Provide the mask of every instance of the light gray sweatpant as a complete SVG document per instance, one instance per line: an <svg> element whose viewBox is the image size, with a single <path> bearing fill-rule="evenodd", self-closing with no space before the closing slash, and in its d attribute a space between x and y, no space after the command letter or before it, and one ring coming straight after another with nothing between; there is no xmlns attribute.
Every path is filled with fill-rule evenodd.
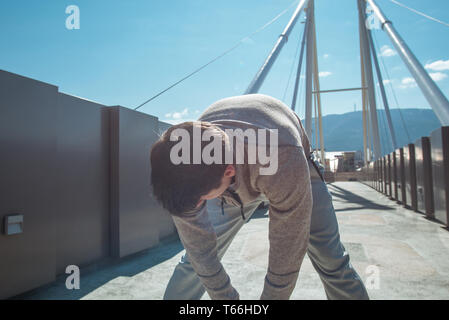
<svg viewBox="0 0 449 320"><path fill-rule="evenodd" d="M350 263L349 256L340 240L338 225L330 194L325 183L320 178L312 178L313 207L312 212L309 245L307 253L324 286L326 294L328 299L368 299L368 294L362 281ZM217 199L207 201L209 216L215 229L217 236L218 254L221 259L237 233L245 223L241 215L240 208L224 204L224 216L221 211L221 202ZM176 267L165 291L164 300L199 300L206 291L188 260L185 253L180 262ZM244 214L247 221L264 199L262 198L244 206Z"/></svg>

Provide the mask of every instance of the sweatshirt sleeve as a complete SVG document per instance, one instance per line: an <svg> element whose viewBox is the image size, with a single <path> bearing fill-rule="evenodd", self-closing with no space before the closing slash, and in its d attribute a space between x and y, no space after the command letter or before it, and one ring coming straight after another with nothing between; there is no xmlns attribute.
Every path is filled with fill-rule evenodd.
<svg viewBox="0 0 449 320"><path fill-rule="evenodd" d="M239 293L232 287L229 277L218 258L217 251L217 240L215 231L208 216L207 207L205 203L198 212L181 217L173 216L174 222L181 240L183 244L190 262L192 266L208 293L211 299L216 300L239 300Z"/></svg>
<svg viewBox="0 0 449 320"><path fill-rule="evenodd" d="M310 224L312 208L312 195L308 162L301 147L279 147L278 170L274 175L263 176L259 175L256 181L256 186L268 199L270 203L269 210L269 263L261 299L265 300L276 299L289 299L292 292L295 287L301 265L308 246L310 230Z"/></svg>

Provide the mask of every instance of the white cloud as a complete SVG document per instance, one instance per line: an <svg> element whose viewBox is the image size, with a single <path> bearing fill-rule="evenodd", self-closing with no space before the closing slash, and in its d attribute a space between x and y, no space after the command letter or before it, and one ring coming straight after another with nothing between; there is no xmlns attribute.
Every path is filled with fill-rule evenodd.
<svg viewBox="0 0 449 320"><path fill-rule="evenodd" d="M439 60L425 65L425 68L429 70L438 71L440 71L449 70L449 60L443 61L445 60Z"/></svg>
<svg viewBox="0 0 449 320"><path fill-rule="evenodd" d="M188 114L188 109L186 108L181 112L175 112L172 114L172 118L175 119L181 119Z"/></svg>
<svg viewBox="0 0 449 320"><path fill-rule="evenodd" d="M183 111L179 112L174 112L165 114L166 120L162 120L173 124L174 121L178 123L186 121L185 118L189 113L188 108L185 108Z"/></svg>
<svg viewBox="0 0 449 320"><path fill-rule="evenodd" d="M402 89L407 89L417 87L417 84L414 78L408 77L404 78L403 78L400 85L398 86ZM430 77L436 82L441 81L447 78L448 76L447 74L439 72L434 72L436 73L429 73Z"/></svg>
<svg viewBox="0 0 449 320"><path fill-rule="evenodd" d="M407 77L402 79L401 84L399 87L403 89L413 88L417 86L416 82L413 78L409 77Z"/></svg>
<svg viewBox="0 0 449 320"><path fill-rule="evenodd" d="M442 80L448 77L447 76L447 75L443 73L439 72L434 72L436 73L429 73L430 77L435 81L437 82Z"/></svg>
<svg viewBox="0 0 449 320"><path fill-rule="evenodd" d="M161 121L174 125L184 122L192 121L196 121L196 119L192 119L188 118L189 119L165 119Z"/></svg>
<svg viewBox="0 0 449 320"><path fill-rule="evenodd" d="M323 72L319 72L319 77L327 77L333 74L331 73L333 72L325 71L321 71Z"/></svg>
<svg viewBox="0 0 449 320"><path fill-rule="evenodd" d="M383 81L384 86L385 85L392 83L393 83L393 80L385 79ZM376 86L379 86L379 82L375 83L378 85Z"/></svg>
<svg viewBox="0 0 449 320"><path fill-rule="evenodd" d="M395 51L390 47L388 45L384 45L380 50L380 56L385 57L389 57L397 55L396 51Z"/></svg>
<svg viewBox="0 0 449 320"><path fill-rule="evenodd" d="M324 54L323 57L325 59L327 59L331 56L328 54Z"/></svg>

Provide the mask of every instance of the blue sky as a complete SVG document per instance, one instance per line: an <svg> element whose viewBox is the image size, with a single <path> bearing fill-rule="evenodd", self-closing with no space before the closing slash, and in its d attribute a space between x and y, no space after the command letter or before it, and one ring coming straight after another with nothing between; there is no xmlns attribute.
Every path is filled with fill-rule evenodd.
<svg viewBox="0 0 449 320"><path fill-rule="evenodd" d="M0 5L1 36L0 49L0 68L58 86L60 91L109 105L120 105L133 108L233 45L242 38L256 30L290 5L293 0L230 0L224 1L202 0L153 0L117 1L93 0L3 0ZM170 123L193 119L210 104L221 98L242 94L286 25L293 11L293 6L290 11L266 29L252 37L231 53L140 109ZM319 63L322 89L330 89L360 86L359 39L356 5L356 0L316 0L316 11ZM426 19L393 4L388 0L376 0L421 62L426 65L442 91L449 97L449 28ZM425 108L429 107L386 35L380 30L374 33L391 78L387 90L393 108L397 107L391 91L393 86L401 108ZM298 23L260 92L271 95L290 104L294 79L286 86L304 24ZM345 113L361 107L360 92L323 94L323 114ZM444 21L449 21L449 2L445 0L402 0L403 3ZM65 26L67 15L64 11L68 5L77 5L80 10L80 30L68 30ZM297 113L303 118L304 106L302 93Z"/></svg>

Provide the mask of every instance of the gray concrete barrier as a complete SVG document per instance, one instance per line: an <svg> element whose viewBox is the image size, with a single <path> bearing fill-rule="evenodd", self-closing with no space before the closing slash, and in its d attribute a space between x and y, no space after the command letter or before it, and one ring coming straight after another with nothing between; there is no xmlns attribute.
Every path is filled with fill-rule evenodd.
<svg viewBox="0 0 449 320"><path fill-rule="evenodd" d="M405 177L404 156L404 150L403 148L399 148L399 155L398 176L397 184L398 188L398 202L404 204L406 203L406 196Z"/></svg>
<svg viewBox="0 0 449 320"><path fill-rule="evenodd" d="M390 156L389 154L385 156L386 165L385 163L385 172L386 190L387 190L386 195L391 198L392 197L391 186L391 154Z"/></svg>
<svg viewBox="0 0 449 320"><path fill-rule="evenodd" d="M387 156L384 156L382 159L383 171L383 193L387 196L389 196L390 188L389 189L389 184L388 165L388 160Z"/></svg>
<svg viewBox="0 0 449 320"><path fill-rule="evenodd" d="M413 144L409 144L369 164L362 169L362 181L366 184L383 193L410 209L426 214L428 218L438 220L449 228L449 127L441 127L431 133L430 137L422 137Z"/></svg>
<svg viewBox="0 0 449 320"><path fill-rule="evenodd" d="M403 148L404 152L404 165L405 181L406 199L403 204L413 210L417 211L417 200L416 177L415 154L414 144L409 144Z"/></svg>
<svg viewBox="0 0 449 320"><path fill-rule="evenodd" d="M0 244L0 299L13 296L51 282L70 265L85 266L111 256L120 257L158 245L160 239L177 234L171 218L156 202L152 195L150 180L150 149L161 131L167 129L169 125L152 116L121 107L109 107L90 101L59 92L55 86L0 70L0 215L1 223Z"/></svg>
<svg viewBox="0 0 449 320"><path fill-rule="evenodd" d="M442 127L432 132L430 137L432 165L434 200L434 214L435 218L444 224L449 228L449 127Z"/></svg>
<svg viewBox="0 0 449 320"><path fill-rule="evenodd" d="M398 166L399 160L398 162L399 155L398 150L396 150L392 152L392 178L392 199L397 200L398 200L399 196L398 198Z"/></svg>
<svg viewBox="0 0 449 320"><path fill-rule="evenodd" d="M428 218L433 218L434 211L433 190L432 165L431 156L431 152L430 139L427 137L423 137L416 140L415 143L415 154L416 172L417 194L417 208L420 213L425 213Z"/></svg>
<svg viewBox="0 0 449 320"><path fill-rule="evenodd" d="M113 257L122 257L158 245L160 239L176 231L168 213L161 208L153 197L150 181L151 170L150 165L150 148L159 137L158 118L123 107L118 106L110 108L111 118L111 193L110 201L111 213L111 252Z"/></svg>

